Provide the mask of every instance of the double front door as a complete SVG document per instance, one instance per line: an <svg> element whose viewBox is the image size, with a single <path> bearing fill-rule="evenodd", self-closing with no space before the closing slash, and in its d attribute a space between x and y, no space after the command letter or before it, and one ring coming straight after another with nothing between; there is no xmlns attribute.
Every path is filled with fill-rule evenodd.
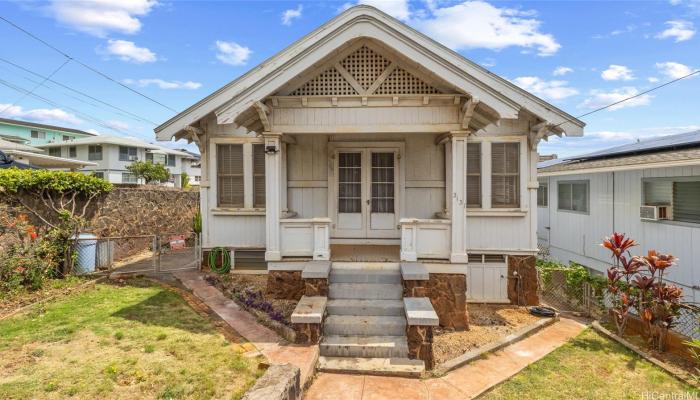
<svg viewBox="0 0 700 400"><path fill-rule="evenodd" d="M337 150L334 156L335 181L334 218L333 236L337 238L400 238L398 226L399 205L398 200L399 186L398 149L386 148L346 148Z"/></svg>

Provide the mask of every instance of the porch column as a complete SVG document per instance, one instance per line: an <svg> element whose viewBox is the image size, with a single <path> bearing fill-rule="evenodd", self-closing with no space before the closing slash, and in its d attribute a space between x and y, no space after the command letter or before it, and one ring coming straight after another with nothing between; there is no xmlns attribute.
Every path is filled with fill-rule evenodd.
<svg viewBox="0 0 700 400"><path fill-rule="evenodd" d="M451 248L450 261L454 263L467 263L467 257L466 247L467 237L466 214L466 194L467 172L466 173L467 141L468 131L456 131L451 133L450 141L451 147L451 186L452 190L451 197L451 208L450 212L451 224Z"/></svg>
<svg viewBox="0 0 700 400"><path fill-rule="evenodd" d="M281 189L283 185L282 178L282 154L283 148L281 144L281 133L263 132L265 151L265 162L266 218L266 244L265 261L277 261L281 260L280 246L280 228L281 206Z"/></svg>

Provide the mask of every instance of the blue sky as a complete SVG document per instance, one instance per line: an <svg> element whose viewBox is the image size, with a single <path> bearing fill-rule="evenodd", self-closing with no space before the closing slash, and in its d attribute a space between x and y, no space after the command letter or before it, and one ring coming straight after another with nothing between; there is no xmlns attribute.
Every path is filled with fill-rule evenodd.
<svg viewBox="0 0 700 400"><path fill-rule="evenodd" d="M700 68L700 0L593 2L515 2L448 1L438 0L362 0L380 8L480 64L576 116ZM0 14L77 59L179 112L232 80L334 16L354 2L244 1L215 1L102 0L73 2L59 1L0 2ZM174 112L141 97L69 61L51 79L137 115L129 115L102 105L50 82L38 85L43 79L9 65L7 60L45 77L60 67L67 59L0 20L0 116L23 119L152 140L154 124L166 121ZM700 129L700 76L682 81L619 106L584 118L587 125L585 138L555 138L540 146L540 152L573 155L655 136ZM7 85L28 90L37 87L34 93L49 102L9 89Z"/></svg>

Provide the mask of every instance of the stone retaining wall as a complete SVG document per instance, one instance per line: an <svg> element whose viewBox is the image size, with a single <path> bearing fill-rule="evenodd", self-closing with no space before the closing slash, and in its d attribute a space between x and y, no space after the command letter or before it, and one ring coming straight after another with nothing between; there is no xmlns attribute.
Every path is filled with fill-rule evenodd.
<svg viewBox="0 0 700 400"><path fill-rule="evenodd" d="M536 268L536 256L508 256L508 297L512 305L533 306L539 305L538 286L538 276Z"/></svg>
<svg viewBox="0 0 700 400"><path fill-rule="evenodd" d="M462 274L429 273L429 280L403 280L404 290L403 297L426 297L430 298L433 307L438 315L441 327L459 330L468 328L468 314L466 304L466 276Z"/></svg>
<svg viewBox="0 0 700 400"><path fill-rule="evenodd" d="M256 381L255 385L245 393L241 400L298 400L301 398L300 369L290 364L280 364L270 366L262 377Z"/></svg>
<svg viewBox="0 0 700 400"><path fill-rule="evenodd" d="M419 326L413 325L406 328L409 358L414 359L418 359L424 361L426 370L433 370L435 363L433 349L433 326Z"/></svg>

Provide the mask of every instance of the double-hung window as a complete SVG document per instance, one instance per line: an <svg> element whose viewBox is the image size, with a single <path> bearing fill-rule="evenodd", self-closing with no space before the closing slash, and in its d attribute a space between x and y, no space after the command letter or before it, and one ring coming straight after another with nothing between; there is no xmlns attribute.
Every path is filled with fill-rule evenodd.
<svg viewBox="0 0 700 400"><path fill-rule="evenodd" d="M582 180L580 181L568 181L558 182L557 188L558 210L578 212L585 213L589 212L589 180Z"/></svg>
<svg viewBox="0 0 700 400"><path fill-rule="evenodd" d="M481 173L481 142L469 142L467 145L467 208L482 208Z"/></svg>
<svg viewBox="0 0 700 400"><path fill-rule="evenodd" d="M494 208L520 208L520 143L515 142L491 143L491 206Z"/></svg>
<svg viewBox="0 0 700 400"><path fill-rule="evenodd" d="M137 148L135 147L120 146L119 149L119 160L122 161L137 161L138 159L137 152Z"/></svg>
<svg viewBox="0 0 700 400"><path fill-rule="evenodd" d="M218 206L224 208L264 208L266 200L265 195L265 153L263 144L243 143L235 143L231 144L220 144L216 145Z"/></svg>
<svg viewBox="0 0 700 400"><path fill-rule="evenodd" d="M102 160L103 156L102 155L102 146L100 145L92 145L88 146L88 160L91 161L97 161Z"/></svg>

